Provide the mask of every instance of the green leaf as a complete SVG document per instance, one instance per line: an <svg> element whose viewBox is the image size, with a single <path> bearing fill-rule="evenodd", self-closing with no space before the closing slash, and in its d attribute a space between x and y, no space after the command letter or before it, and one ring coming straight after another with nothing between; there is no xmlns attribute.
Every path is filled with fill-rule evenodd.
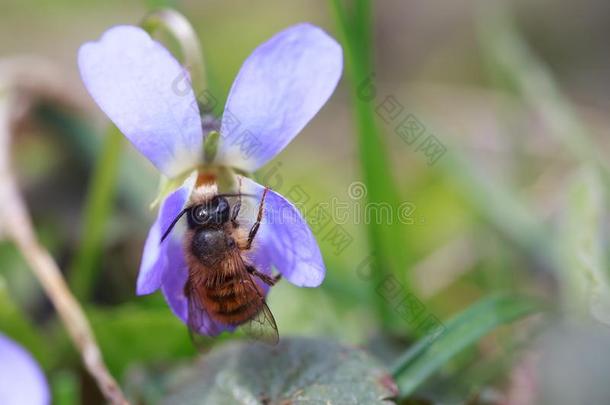
<svg viewBox="0 0 610 405"><path fill-rule="evenodd" d="M191 356L195 352L195 348L189 338L187 328L166 308L161 309L143 308L131 305L119 307L109 310L96 309L87 311L94 331L107 364L112 374L119 377L133 364L148 362L163 361Z"/></svg>
<svg viewBox="0 0 610 405"><path fill-rule="evenodd" d="M276 346L270 346L259 343L233 342L223 346L205 356L195 365L173 371L155 379L155 390L147 389L150 394L162 386L161 392L166 395L161 401L146 397L146 403L156 402L172 404L312 404L391 404L390 398L396 395L395 385L387 372L371 357L362 350L343 346L332 341L308 338L286 338ZM153 384L144 382L144 390Z"/></svg>
<svg viewBox="0 0 610 405"><path fill-rule="evenodd" d="M568 199L560 235L561 268L563 295L567 309L574 315L580 315L591 316L600 322L610 326L610 284L603 249L604 218L605 196L599 171L590 167L586 167L579 172L572 181L568 191Z"/></svg>
<svg viewBox="0 0 610 405"><path fill-rule="evenodd" d="M458 353L477 342L484 336L498 326L508 323L533 313L541 309L541 305L536 301L523 297L502 295L489 297L476 303L447 322L440 333L420 340L408 350L396 361L392 372L398 385L401 398L412 394L423 382L442 367Z"/></svg>
<svg viewBox="0 0 610 405"><path fill-rule="evenodd" d="M78 404L81 396L79 381L79 376L72 370L65 369L57 371L50 375L53 398L53 404L60 405L74 405Z"/></svg>

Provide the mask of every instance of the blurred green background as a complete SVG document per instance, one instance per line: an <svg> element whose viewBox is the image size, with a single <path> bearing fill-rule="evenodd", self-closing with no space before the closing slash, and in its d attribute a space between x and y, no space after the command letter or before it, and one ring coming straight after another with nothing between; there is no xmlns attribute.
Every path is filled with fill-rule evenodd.
<svg viewBox="0 0 610 405"><path fill-rule="evenodd" d="M334 220L349 242L338 247L326 228L314 229L328 267L327 278L320 289L300 289L284 282L275 287L268 300L282 335L330 336L344 343L368 347L387 365L426 331L397 311L395 302L383 293L389 276L438 320L447 320L493 293L525 295L543 302L547 313L473 339L439 364L418 384L416 397L444 403L610 403L602 369L590 366L610 360L608 325L610 318L607 277L608 108L610 103L609 3L597 0L574 2L559 0L486 2L482 1L427 2L423 1L336 2L318 1L195 1L157 2L1 0L0 7L0 57L39 54L60 66L63 80L83 97L82 110L73 111L42 104L20 130L14 146L14 163L41 239L53 254L88 312L110 370L127 385L138 371L190 359L196 354L182 323L170 313L160 293L136 298L135 283L144 238L155 213L147 208L156 195L158 180L153 166L109 130L106 118L87 96L77 73L76 51L83 42L95 39L112 24L136 24L157 5L173 6L191 21L203 44L211 91L221 105L242 62L257 45L289 25L306 20L320 26L343 43L347 70L333 98L295 140L257 176L293 199L297 188L308 195L305 209L343 201L350 207L347 221ZM36 280L10 242L0 243L0 330L23 343L42 364L50 380L57 403L93 403L101 401ZM395 130L399 119L386 122L376 111L389 96L402 106L401 118L410 114L447 149L433 165L415 144L408 145ZM411 207L406 221L367 225L359 212L366 202ZM596 355L559 358L571 348L594 345ZM569 365L592 373L583 383L567 377ZM358 97L365 79L374 77L374 97ZM362 182L367 195L360 199L350 194ZM560 393L567 387L583 395L567 398ZM567 369L549 377L548 370Z"/></svg>

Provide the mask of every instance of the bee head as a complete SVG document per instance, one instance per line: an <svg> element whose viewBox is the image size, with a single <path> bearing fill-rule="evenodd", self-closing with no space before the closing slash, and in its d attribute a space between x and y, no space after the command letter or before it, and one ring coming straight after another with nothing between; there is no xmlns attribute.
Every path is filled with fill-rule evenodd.
<svg viewBox="0 0 610 405"><path fill-rule="evenodd" d="M188 211L188 225L191 229L203 227L215 228L221 226L230 220L230 206L227 200L224 196L216 196L211 199L201 204L197 204L191 207Z"/></svg>
<svg viewBox="0 0 610 405"><path fill-rule="evenodd" d="M191 229L211 228L216 230L229 221L231 213L231 207L226 197L254 197L256 195L239 193L226 193L224 194L218 194L202 202L197 203L185 208L175 217L170 225L164 232L160 241L163 242L167 237L183 215L187 214L188 227Z"/></svg>

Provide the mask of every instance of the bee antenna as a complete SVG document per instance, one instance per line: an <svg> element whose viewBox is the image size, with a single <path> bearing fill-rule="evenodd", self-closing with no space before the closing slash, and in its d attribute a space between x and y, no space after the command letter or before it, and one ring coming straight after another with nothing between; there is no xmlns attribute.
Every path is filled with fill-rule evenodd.
<svg viewBox="0 0 610 405"><path fill-rule="evenodd" d="M168 228L164 233L161 238L160 243L162 243L167 237L180 219L190 208L184 208L173 220L169 227Z"/></svg>

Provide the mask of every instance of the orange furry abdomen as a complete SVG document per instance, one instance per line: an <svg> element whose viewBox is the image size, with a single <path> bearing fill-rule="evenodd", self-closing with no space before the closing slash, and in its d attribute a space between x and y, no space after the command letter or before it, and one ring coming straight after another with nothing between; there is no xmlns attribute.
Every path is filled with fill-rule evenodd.
<svg viewBox="0 0 610 405"><path fill-rule="evenodd" d="M218 258L217 265L211 266L203 265L199 259L190 252L189 246L193 235L188 232L185 238L185 254L189 271L189 281L198 300L211 318L223 324L236 326L244 323L253 318L261 309L264 304L262 290L251 278L246 269L246 265L241 257L237 248L233 251L227 252L222 256Z"/></svg>

